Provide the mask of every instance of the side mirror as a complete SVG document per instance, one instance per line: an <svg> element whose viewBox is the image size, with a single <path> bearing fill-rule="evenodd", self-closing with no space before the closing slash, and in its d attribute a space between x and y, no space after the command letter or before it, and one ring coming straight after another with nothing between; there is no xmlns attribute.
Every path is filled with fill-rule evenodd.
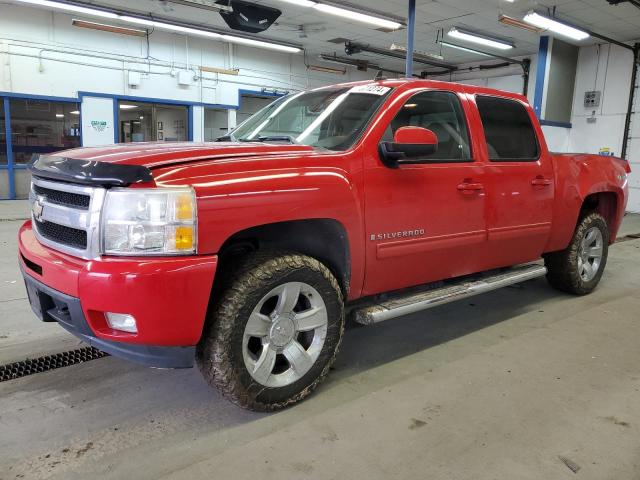
<svg viewBox="0 0 640 480"><path fill-rule="evenodd" d="M436 134L432 131L425 128L413 126L406 126L398 129L395 133L393 142L381 142L379 146L380 155L385 165L391 168L398 168L398 166L405 164L417 164L429 161L422 158L436 152L438 141Z"/></svg>

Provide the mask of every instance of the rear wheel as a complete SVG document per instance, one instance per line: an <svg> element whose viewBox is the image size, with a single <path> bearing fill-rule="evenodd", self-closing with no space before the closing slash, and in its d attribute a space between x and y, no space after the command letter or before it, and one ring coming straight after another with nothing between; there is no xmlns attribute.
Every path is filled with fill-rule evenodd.
<svg viewBox="0 0 640 480"><path fill-rule="evenodd" d="M275 410L296 403L309 395L327 373L336 355L344 330L344 320L342 296L336 280L327 268L315 259L299 254L283 254L274 256L252 255L247 259L219 297L197 352L198 365L208 382L219 389L230 400L245 408L263 411Z"/></svg>
<svg viewBox="0 0 640 480"><path fill-rule="evenodd" d="M605 219L597 213L593 212L585 215L581 218L575 230L571 243L565 250L545 255L545 264L548 269L547 278L551 286L566 292L579 295L587 294L594 290L601 278L607 261L609 240L609 231Z"/></svg>

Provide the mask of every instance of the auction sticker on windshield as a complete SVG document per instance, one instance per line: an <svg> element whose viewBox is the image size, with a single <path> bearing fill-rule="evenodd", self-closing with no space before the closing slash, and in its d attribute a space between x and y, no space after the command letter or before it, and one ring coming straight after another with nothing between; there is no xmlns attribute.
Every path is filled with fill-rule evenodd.
<svg viewBox="0 0 640 480"><path fill-rule="evenodd" d="M390 87L383 86L377 85L359 85L361 86L356 86L350 89L348 93L364 93L377 95L381 96L387 93L390 89Z"/></svg>

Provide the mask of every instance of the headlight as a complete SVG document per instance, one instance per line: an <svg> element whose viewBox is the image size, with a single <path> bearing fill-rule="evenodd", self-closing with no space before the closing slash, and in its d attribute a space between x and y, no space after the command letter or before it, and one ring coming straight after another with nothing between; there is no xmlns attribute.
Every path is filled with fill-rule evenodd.
<svg viewBox="0 0 640 480"><path fill-rule="evenodd" d="M196 252L197 229L195 192L190 188L160 188L148 189L114 188L107 191L105 202L102 213L102 250L104 254L125 255L158 255L191 254Z"/></svg>

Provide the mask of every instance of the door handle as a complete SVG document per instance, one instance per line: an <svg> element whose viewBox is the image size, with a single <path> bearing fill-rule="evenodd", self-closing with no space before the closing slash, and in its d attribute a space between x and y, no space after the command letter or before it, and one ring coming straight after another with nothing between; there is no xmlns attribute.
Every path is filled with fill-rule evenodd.
<svg viewBox="0 0 640 480"><path fill-rule="evenodd" d="M543 187L548 186L552 183L550 179L547 179L541 176L538 176L531 181L531 185L534 186L539 186Z"/></svg>
<svg viewBox="0 0 640 480"><path fill-rule="evenodd" d="M464 182L458 185L457 188L461 193L468 194L472 194L472 193L481 191L484 189L484 185L480 183L476 183Z"/></svg>

